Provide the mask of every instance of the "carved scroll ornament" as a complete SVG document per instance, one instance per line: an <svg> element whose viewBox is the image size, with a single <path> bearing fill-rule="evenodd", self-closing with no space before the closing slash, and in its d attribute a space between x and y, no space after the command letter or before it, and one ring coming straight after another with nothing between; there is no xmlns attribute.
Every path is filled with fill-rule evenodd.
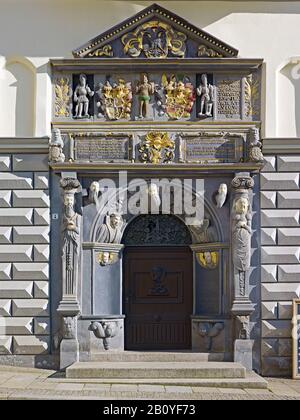
<svg viewBox="0 0 300 420"><path fill-rule="evenodd" d="M62 117L69 117L70 115L72 92L72 91L69 77L61 77L56 79L55 84L55 117L59 118Z"/></svg>

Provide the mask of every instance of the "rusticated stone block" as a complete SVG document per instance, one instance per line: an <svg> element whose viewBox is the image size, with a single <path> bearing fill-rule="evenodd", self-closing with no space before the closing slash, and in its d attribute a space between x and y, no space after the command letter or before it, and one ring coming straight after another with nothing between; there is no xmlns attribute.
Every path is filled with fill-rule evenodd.
<svg viewBox="0 0 300 420"><path fill-rule="evenodd" d="M261 349L262 347L262 356L265 357L271 357L278 356L279 339L263 339Z"/></svg>
<svg viewBox="0 0 300 420"><path fill-rule="evenodd" d="M8 262L6 261L15 262L13 261L20 262L28 262L32 261L32 257L33 247L29 245L0 245L0 261L3 262Z"/></svg>
<svg viewBox="0 0 300 420"><path fill-rule="evenodd" d="M278 268L278 281L287 283L290 282L295 282L299 283L300 281L300 266L299 264L295 264L293 265L279 265Z"/></svg>
<svg viewBox="0 0 300 420"><path fill-rule="evenodd" d="M39 335L46 335L50 334L50 319L48 318L35 318L34 321L34 334Z"/></svg>
<svg viewBox="0 0 300 420"><path fill-rule="evenodd" d="M280 339L279 342L279 356L286 357L291 357L293 352L292 351L292 339Z"/></svg>
<svg viewBox="0 0 300 420"><path fill-rule="evenodd" d="M29 190L21 191L23 190L18 190L13 192L13 206L16 207L31 207L48 208L50 203L49 199L49 195L42 190Z"/></svg>
<svg viewBox="0 0 300 420"><path fill-rule="evenodd" d="M284 320L263 320L262 323L262 337L267 338L290 338L291 336L292 326L290 321Z"/></svg>
<svg viewBox="0 0 300 420"><path fill-rule="evenodd" d="M38 261L45 262L49 261L49 257L50 247L47 245L35 245L34 248L34 261Z"/></svg>
<svg viewBox="0 0 300 420"><path fill-rule="evenodd" d="M280 302L278 303L279 313L279 319L286 319L291 320L293 316L293 307L292 302Z"/></svg>
<svg viewBox="0 0 300 420"><path fill-rule="evenodd" d="M35 226L29 227L25 227L21 226L23 227L14 227L13 230L13 239L14 243L31 244L33 243L38 244L48 244L49 242L49 227L41 226L43 227Z"/></svg>
<svg viewBox="0 0 300 420"><path fill-rule="evenodd" d="M13 336L13 353L17 355L34 355L47 353L49 346L49 337L25 336Z"/></svg>
<svg viewBox="0 0 300 420"><path fill-rule="evenodd" d="M285 263L299 263L300 247L281 247L277 246L271 247L265 247L265 246L261 248L261 260L263 264L272 263L284 264Z"/></svg>
<svg viewBox="0 0 300 420"><path fill-rule="evenodd" d="M262 227L295 227L299 226L299 214L300 216L299 210L282 210L276 209L278 210L261 210L261 221Z"/></svg>
<svg viewBox="0 0 300 420"><path fill-rule="evenodd" d="M6 317L11 315L11 300L9 299L0 299L0 316ZM0 285L0 297L1 295L1 283Z"/></svg>
<svg viewBox="0 0 300 420"><path fill-rule="evenodd" d="M299 298L300 296L300 284L294 283L266 283L262 285L262 300L267 301L287 301Z"/></svg>
<svg viewBox="0 0 300 420"><path fill-rule="evenodd" d="M0 208L7 208L11 207L11 191L3 190L1 191L0 192Z"/></svg>
<svg viewBox="0 0 300 420"><path fill-rule="evenodd" d="M23 189L23 190L27 189L29 190L33 188L33 174L31 173L21 173L17 174L9 173L0 173L0 189L2 190L6 190L10 189L12 190Z"/></svg>
<svg viewBox="0 0 300 420"><path fill-rule="evenodd" d="M265 156L264 158L265 164L262 170L262 172L272 172L276 171L276 156Z"/></svg>
<svg viewBox="0 0 300 420"><path fill-rule="evenodd" d="M12 228L8 227L0 227L0 244L10 244L12 241ZM1 220L0 222L1 224Z"/></svg>
<svg viewBox="0 0 300 420"><path fill-rule="evenodd" d="M278 303L276 302L262 302L262 319L267 319L265 320L273 319L277 319L278 317Z"/></svg>
<svg viewBox="0 0 300 420"><path fill-rule="evenodd" d="M28 335L32 334L33 330L33 322L32 318L0 318L0 335Z"/></svg>
<svg viewBox="0 0 300 420"><path fill-rule="evenodd" d="M13 171L28 171L32 170L39 171L47 171L49 167L48 162L48 156L43 154L21 154L17 155L13 155Z"/></svg>
<svg viewBox="0 0 300 420"><path fill-rule="evenodd" d="M49 278L49 265L46 263L14 263L13 266L13 279L16 280L48 280Z"/></svg>
<svg viewBox="0 0 300 420"><path fill-rule="evenodd" d="M268 377L291 377L292 371L292 363L291 358L279 357L264 357L262 360L262 375Z"/></svg>
<svg viewBox="0 0 300 420"><path fill-rule="evenodd" d="M275 191L262 191L261 194L261 208L269 209L270 208L276 208L276 202L277 192Z"/></svg>
<svg viewBox="0 0 300 420"><path fill-rule="evenodd" d="M48 316L49 314L48 301L47 299L15 299L12 303L12 316L19 316L23 317L36 316Z"/></svg>
<svg viewBox="0 0 300 420"><path fill-rule="evenodd" d="M4 298L12 298L10 299L19 298L32 298L33 296L33 282L27 281L1 281L0 285L1 291L1 297Z"/></svg>
<svg viewBox="0 0 300 420"><path fill-rule="evenodd" d="M278 172L292 172L290 171L300 172L300 156L278 156L277 161L277 168Z"/></svg>
<svg viewBox="0 0 300 420"><path fill-rule="evenodd" d="M11 170L11 160L10 156L0 156L0 171L2 172L6 172Z"/></svg>
<svg viewBox="0 0 300 420"><path fill-rule="evenodd" d="M31 225L32 223L33 210L32 209L24 208L15 209L13 208L6 209L0 209L0 217L1 225L5 226L18 225Z"/></svg>
<svg viewBox="0 0 300 420"><path fill-rule="evenodd" d="M37 189L47 190L49 187L49 176L48 172L35 172L34 175L34 188Z"/></svg>
<svg viewBox="0 0 300 420"><path fill-rule="evenodd" d="M262 228L261 231L261 244L264 245L276 245L277 231L277 229L275 228Z"/></svg>
<svg viewBox="0 0 300 420"><path fill-rule="evenodd" d="M299 188L299 173L279 173L273 172L275 173L261 173L261 188L264 190L290 190Z"/></svg>
<svg viewBox="0 0 300 420"><path fill-rule="evenodd" d="M11 269L12 265L9 263L0 263L0 280L10 280L11 278ZM1 286L0 284L0 288L1 290Z"/></svg>
<svg viewBox="0 0 300 420"><path fill-rule="evenodd" d="M8 355L12 353L12 337L10 336L0 336L0 354L3 355Z"/></svg>
<svg viewBox="0 0 300 420"><path fill-rule="evenodd" d="M281 245L300 245L300 228L282 228L278 229L278 244Z"/></svg>
<svg viewBox="0 0 300 420"><path fill-rule="evenodd" d="M262 265L261 268L261 279L262 283L270 283L277 282L277 265Z"/></svg>
<svg viewBox="0 0 300 420"><path fill-rule="evenodd" d="M40 208L38 209L34 209L34 224L37 225L49 225L50 223L50 213L49 209Z"/></svg>
<svg viewBox="0 0 300 420"><path fill-rule="evenodd" d="M277 206L279 209L282 208L288 208L292 209L296 208L299 209L300 207L300 191L279 191L278 194L278 201Z"/></svg>
<svg viewBox="0 0 300 420"><path fill-rule="evenodd" d="M49 283L44 281L35 281L34 284L34 297L37 298L48 298L49 296Z"/></svg>

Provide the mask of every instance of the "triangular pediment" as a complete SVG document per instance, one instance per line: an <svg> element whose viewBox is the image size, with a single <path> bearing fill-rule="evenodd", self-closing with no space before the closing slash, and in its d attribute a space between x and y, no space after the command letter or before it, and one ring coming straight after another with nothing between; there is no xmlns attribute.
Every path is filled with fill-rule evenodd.
<svg viewBox="0 0 300 420"><path fill-rule="evenodd" d="M153 59L180 58L222 58L235 57L239 54L237 50L204 31L200 29L178 16L156 4L154 4L139 13L93 39L73 52L75 58L130 58Z"/></svg>

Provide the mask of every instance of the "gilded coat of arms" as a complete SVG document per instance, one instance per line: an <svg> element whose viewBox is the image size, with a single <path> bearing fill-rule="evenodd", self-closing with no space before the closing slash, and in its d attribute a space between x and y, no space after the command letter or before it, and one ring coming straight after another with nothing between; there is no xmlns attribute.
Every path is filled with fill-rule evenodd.
<svg viewBox="0 0 300 420"><path fill-rule="evenodd" d="M169 163L174 160L175 154L175 142L169 138L168 133L155 132L151 132L146 135L145 140L141 144L139 148L140 156L141 161L145 163L151 163L155 164L164 163Z"/></svg>
<svg viewBox="0 0 300 420"><path fill-rule="evenodd" d="M131 118L132 100L133 96L131 82L126 83L123 79L119 79L118 83L112 83L108 80L104 84L100 84L97 92L99 100L97 103L98 111L98 117L101 118L105 117L109 120L116 120L125 119L129 120Z"/></svg>

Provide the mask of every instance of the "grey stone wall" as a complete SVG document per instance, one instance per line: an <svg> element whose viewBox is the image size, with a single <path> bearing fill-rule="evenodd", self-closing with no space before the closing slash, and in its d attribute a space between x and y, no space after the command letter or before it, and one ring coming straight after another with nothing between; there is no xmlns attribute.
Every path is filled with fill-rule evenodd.
<svg viewBox="0 0 300 420"><path fill-rule="evenodd" d="M11 357L14 361L17 357L42 355L49 353L50 327L48 293L49 269L49 231L50 227L49 176L48 157L47 153L48 139L0 139L0 356L1 360Z"/></svg>
<svg viewBox="0 0 300 420"><path fill-rule="evenodd" d="M273 140L264 141L264 149L266 164L261 175L261 255L262 305L261 309L262 319L262 373L267 376L290 376L292 365L292 341L291 337L292 301L300 296L300 193L299 183L300 173L300 140L279 139Z"/></svg>

